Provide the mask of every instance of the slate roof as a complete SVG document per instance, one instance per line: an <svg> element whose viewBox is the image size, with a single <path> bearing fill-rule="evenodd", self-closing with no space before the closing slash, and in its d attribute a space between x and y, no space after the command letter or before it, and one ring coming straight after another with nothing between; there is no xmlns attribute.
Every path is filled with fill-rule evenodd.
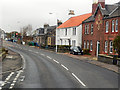
<svg viewBox="0 0 120 90"><path fill-rule="evenodd" d="M120 16L120 2L117 3L112 5L105 5L105 9L104 7L103 9L99 3L95 13L90 17L84 21L82 22L85 23L94 21L95 18L94 18L97 12L98 8L99 8L101 12L104 17L104 19L115 17L116 17Z"/></svg>
<svg viewBox="0 0 120 90"><path fill-rule="evenodd" d="M87 14L86 14L78 16L72 17L58 27L57 26L58 30L60 28L65 28L78 26L83 23L81 22L83 21L92 15L93 14L89 13Z"/></svg>

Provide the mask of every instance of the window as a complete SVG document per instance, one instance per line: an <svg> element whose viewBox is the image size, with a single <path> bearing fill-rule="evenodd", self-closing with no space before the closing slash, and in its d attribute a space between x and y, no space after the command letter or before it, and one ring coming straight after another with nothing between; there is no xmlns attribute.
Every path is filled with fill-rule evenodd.
<svg viewBox="0 0 120 90"><path fill-rule="evenodd" d="M112 32L114 32L114 19L112 22Z"/></svg>
<svg viewBox="0 0 120 90"><path fill-rule="evenodd" d="M114 52L113 51L113 43L114 42L110 41L110 53Z"/></svg>
<svg viewBox="0 0 120 90"><path fill-rule="evenodd" d="M89 23L87 26L87 34L89 34Z"/></svg>
<svg viewBox="0 0 120 90"><path fill-rule="evenodd" d="M91 24L91 34L93 34L93 24Z"/></svg>
<svg viewBox="0 0 120 90"><path fill-rule="evenodd" d="M93 44L91 39L90 44L90 51L94 50L93 49Z"/></svg>
<svg viewBox="0 0 120 90"><path fill-rule="evenodd" d="M76 41L74 40L72 40L72 46L76 46Z"/></svg>
<svg viewBox="0 0 120 90"><path fill-rule="evenodd" d="M76 28L73 28L73 35L76 35Z"/></svg>
<svg viewBox="0 0 120 90"><path fill-rule="evenodd" d="M87 49L89 49L89 41L87 41Z"/></svg>
<svg viewBox="0 0 120 90"><path fill-rule="evenodd" d="M65 30L65 35L67 35L67 27Z"/></svg>
<svg viewBox="0 0 120 90"><path fill-rule="evenodd" d="M118 32L118 20L116 20L115 31Z"/></svg>
<svg viewBox="0 0 120 90"><path fill-rule="evenodd" d="M105 41L105 53L107 53L108 47L108 43L109 42Z"/></svg>
<svg viewBox="0 0 120 90"><path fill-rule="evenodd" d="M85 34L87 34L87 25L85 25Z"/></svg>
<svg viewBox="0 0 120 90"><path fill-rule="evenodd" d="M107 20L106 25L106 33L108 33L109 22Z"/></svg>
<svg viewBox="0 0 120 90"><path fill-rule="evenodd" d="M86 49L86 41L84 41L84 49Z"/></svg>

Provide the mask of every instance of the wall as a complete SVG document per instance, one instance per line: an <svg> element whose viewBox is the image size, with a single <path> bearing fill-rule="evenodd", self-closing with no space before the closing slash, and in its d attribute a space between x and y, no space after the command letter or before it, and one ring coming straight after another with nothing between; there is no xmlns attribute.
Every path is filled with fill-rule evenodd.
<svg viewBox="0 0 120 90"><path fill-rule="evenodd" d="M65 35L65 28L59 29L55 29L57 30L56 33L56 40L57 44L56 42L57 45L61 45L61 43L60 39L62 39L62 45L69 45L69 43L68 39L70 39L71 41L70 43L72 44L72 40L77 40L76 41L76 46L81 46L82 44L82 25L81 25L77 27L76 28L76 35L73 35L73 27L69 28L67 28L67 35ZM65 41L66 41L66 42L65 43Z"/></svg>

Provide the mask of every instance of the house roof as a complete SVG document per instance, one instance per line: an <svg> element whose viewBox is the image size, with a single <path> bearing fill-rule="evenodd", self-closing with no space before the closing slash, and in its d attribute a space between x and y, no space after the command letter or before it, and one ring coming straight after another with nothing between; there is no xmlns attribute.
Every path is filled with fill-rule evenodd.
<svg viewBox="0 0 120 90"><path fill-rule="evenodd" d="M89 13L88 14L84 14L79 16L72 17L65 22L56 28L59 28L57 29L61 28L65 28L78 26L83 23L81 22L85 20L88 18L93 14Z"/></svg>
<svg viewBox="0 0 120 90"><path fill-rule="evenodd" d="M120 2L117 3L112 5L105 5L105 9L102 8L100 4L99 3L95 13L93 14L95 15L93 15L84 21L82 22L85 23L90 22L95 20L95 16L98 10L98 8L99 8L101 12L104 17L104 19L115 17L120 16L119 12L120 14Z"/></svg>

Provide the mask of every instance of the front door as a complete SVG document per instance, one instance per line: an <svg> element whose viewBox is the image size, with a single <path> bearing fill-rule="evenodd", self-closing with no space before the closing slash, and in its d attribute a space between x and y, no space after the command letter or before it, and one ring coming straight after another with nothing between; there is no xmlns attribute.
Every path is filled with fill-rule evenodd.
<svg viewBox="0 0 120 90"><path fill-rule="evenodd" d="M97 41L97 58L100 53L100 41Z"/></svg>

